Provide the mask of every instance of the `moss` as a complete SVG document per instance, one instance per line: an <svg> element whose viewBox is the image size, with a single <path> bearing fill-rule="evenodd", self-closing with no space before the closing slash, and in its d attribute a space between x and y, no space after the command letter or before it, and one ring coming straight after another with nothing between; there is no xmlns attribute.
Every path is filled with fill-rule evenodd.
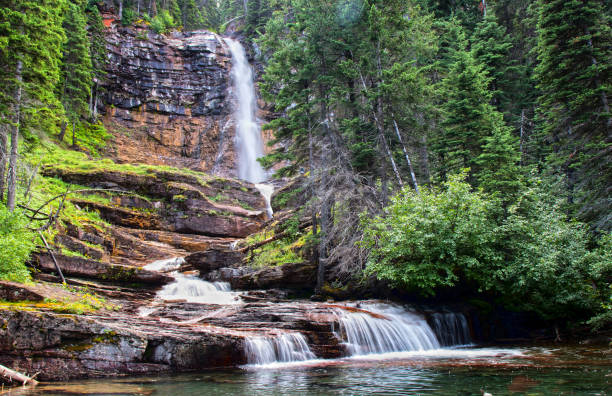
<svg viewBox="0 0 612 396"><path fill-rule="evenodd" d="M128 267L116 265L112 265L108 267L108 271L100 277L106 280L123 282L132 281L137 273L142 269L138 267Z"/></svg>
<svg viewBox="0 0 612 396"><path fill-rule="evenodd" d="M179 194L178 195L174 195L172 198L173 201L178 202L184 202L188 199L187 198L185 195Z"/></svg>
<svg viewBox="0 0 612 396"><path fill-rule="evenodd" d="M0 300L0 309L18 311L27 311L50 310L57 313L80 314L95 312L100 309L118 309L118 307L108 303L103 298L90 294L82 294L76 293L73 299L59 299L61 300L47 298L42 302L24 301L12 302Z"/></svg>
<svg viewBox="0 0 612 396"><path fill-rule="evenodd" d="M70 352L82 352L91 349L95 345L88 343L82 343L80 344L76 344L63 346L63 349Z"/></svg>

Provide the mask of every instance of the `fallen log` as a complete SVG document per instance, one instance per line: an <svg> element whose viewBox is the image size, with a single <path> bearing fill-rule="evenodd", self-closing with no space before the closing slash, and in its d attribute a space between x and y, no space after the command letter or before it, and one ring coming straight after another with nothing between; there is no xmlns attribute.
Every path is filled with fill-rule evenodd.
<svg viewBox="0 0 612 396"><path fill-rule="evenodd" d="M0 375L5 378L7 378L13 381L22 383L25 387L26 384L35 385L39 384L36 380L4 366L0 365Z"/></svg>

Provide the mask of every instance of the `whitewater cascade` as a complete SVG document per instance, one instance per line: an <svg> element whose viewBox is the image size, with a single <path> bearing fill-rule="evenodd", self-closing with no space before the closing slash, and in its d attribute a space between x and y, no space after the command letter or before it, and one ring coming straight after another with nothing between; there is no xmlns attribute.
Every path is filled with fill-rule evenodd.
<svg viewBox="0 0 612 396"><path fill-rule="evenodd" d="M183 274L177 271L184 262L184 259L179 257L153 262L144 267L144 269L164 272L175 271L170 273L176 281L164 286L157 294L157 298L164 300L185 300L188 302L192 302L210 304L220 304L225 305L241 303L240 293L232 292L229 283L225 282L207 282L195 276Z"/></svg>
<svg viewBox="0 0 612 396"><path fill-rule="evenodd" d="M435 313L431 315L431 318L433 329L439 341L442 346L451 346L472 344L469 326L466 318L462 313L447 312L445 313Z"/></svg>
<svg viewBox="0 0 612 396"><path fill-rule="evenodd" d="M260 126L257 120L256 114L257 106L253 72L246 56L245 50L239 41L226 38L225 41L229 48L232 56L232 76L237 104L235 112L236 128L236 143L238 155L238 178L254 183L256 187L265 198L267 214L271 218L273 214L270 202L274 186L262 183L269 177L257 159L263 156L263 143Z"/></svg>
<svg viewBox="0 0 612 396"><path fill-rule="evenodd" d="M226 38L225 41L229 48L232 56L232 76L237 104L235 112L236 128L236 140L238 155L238 178L254 183L261 183L267 179L267 174L257 159L263 156L263 142L259 124L256 118L256 97L252 70L243 47L238 41Z"/></svg>
<svg viewBox="0 0 612 396"><path fill-rule="evenodd" d="M408 311L402 307L388 304L373 304L371 305L362 305L359 309L351 310L337 309L337 315L339 316L340 328L337 335L345 344L351 356L397 352L421 351L441 348L440 344L434 332L423 317L415 313Z"/></svg>
<svg viewBox="0 0 612 396"><path fill-rule="evenodd" d="M275 363L281 363L296 362L316 359L316 356L311 351L304 336L299 333L285 333L280 335L271 337L248 337L246 340L246 346L245 350L248 364L253 365L267 365Z"/></svg>

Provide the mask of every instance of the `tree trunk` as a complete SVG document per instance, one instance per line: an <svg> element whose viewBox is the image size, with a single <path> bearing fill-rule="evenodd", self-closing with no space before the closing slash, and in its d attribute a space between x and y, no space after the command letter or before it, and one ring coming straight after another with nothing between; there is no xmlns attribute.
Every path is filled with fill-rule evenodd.
<svg viewBox="0 0 612 396"><path fill-rule="evenodd" d="M0 375L13 381L15 381L23 384L24 386L28 384L36 386L38 383L37 381L20 373L10 369L4 366L0 365Z"/></svg>
<svg viewBox="0 0 612 396"><path fill-rule="evenodd" d="M118 17L121 22L123 19L123 0L119 0L119 10Z"/></svg>
<svg viewBox="0 0 612 396"><path fill-rule="evenodd" d="M151 0L149 6L149 14L151 17L155 17L157 14L157 5L155 0Z"/></svg>
<svg viewBox="0 0 612 396"><path fill-rule="evenodd" d="M15 96L14 124L11 133L11 149L9 161L8 189L7 198L7 207L10 211L14 211L16 203L17 177L18 144L20 124L21 103L22 95L22 72L23 64L21 60L18 60L16 68L16 76L17 86Z"/></svg>
<svg viewBox="0 0 612 396"><path fill-rule="evenodd" d="M67 128L67 123L65 120L62 124L60 131L60 134L58 135L58 139L60 143L63 142Z"/></svg>
<svg viewBox="0 0 612 396"><path fill-rule="evenodd" d="M72 147L75 148L76 148L76 124L73 120L72 127Z"/></svg>
<svg viewBox="0 0 612 396"><path fill-rule="evenodd" d="M320 227L321 231L320 233L318 257L319 263L317 269L317 275L316 292L321 294L325 279L325 273L327 262L327 240L331 222L331 210L333 203L333 198L325 196L322 201L320 219Z"/></svg>
<svg viewBox="0 0 612 396"><path fill-rule="evenodd" d="M8 144L7 128L5 123L0 126L0 202L4 202L4 195L6 176L7 154L8 156L7 147L8 149L7 142Z"/></svg>
<svg viewBox="0 0 612 396"><path fill-rule="evenodd" d="M406 147L403 142L396 120L393 117L393 122L396 133L399 141L402 147L411 175L415 191L418 193L419 191L418 184L416 178L411 161L410 160Z"/></svg>

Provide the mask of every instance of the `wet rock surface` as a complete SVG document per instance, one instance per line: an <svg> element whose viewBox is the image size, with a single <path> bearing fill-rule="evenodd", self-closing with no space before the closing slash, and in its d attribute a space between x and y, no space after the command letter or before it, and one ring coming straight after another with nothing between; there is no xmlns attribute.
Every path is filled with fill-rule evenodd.
<svg viewBox="0 0 612 396"><path fill-rule="evenodd" d="M114 135L114 144L109 153L122 162L136 162L183 167L230 176L234 175L236 157L233 145L234 127L231 115L232 111L230 72L231 58L222 38L209 31L175 32L167 36L155 34L146 27L122 27L115 23L109 26L106 35L109 58L106 77L101 88L105 93L98 106L104 113L104 124Z"/></svg>
<svg viewBox="0 0 612 396"><path fill-rule="evenodd" d="M247 363L244 351L245 336L273 337L286 332L298 331L307 337L314 353L321 357L330 358L342 356L345 352L332 330L338 326L334 307L321 304L292 302L266 303L251 303L234 306L225 306L189 303L155 303L148 308L146 315L138 313L138 304L126 302L120 312L103 312L86 315L60 314L42 309L23 311L0 309L0 364L18 369L24 372L40 372L39 378L45 380L63 380L77 378L192 370L215 367L228 367Z"/></svg>

